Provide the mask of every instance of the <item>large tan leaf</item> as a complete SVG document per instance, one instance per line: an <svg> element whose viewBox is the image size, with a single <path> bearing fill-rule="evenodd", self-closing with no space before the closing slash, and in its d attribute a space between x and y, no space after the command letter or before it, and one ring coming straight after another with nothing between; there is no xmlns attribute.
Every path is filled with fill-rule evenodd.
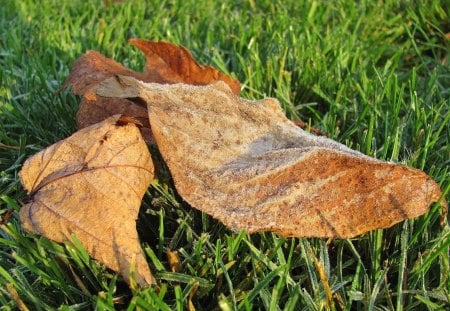
<svg viewBox="0 0 450 311"><path fill-rule="evenodd" d="M207 86L145 84L129 77L120 77L102 82L95 91L101 96L124 97L140 97L147 102L152 130L160 151L170 170L179 194L191 205L211 215L235 230L245 229L250 232L271 231L288 236L349 238L377 228L388 227L407 218L415 217L424 213L431 203L439 199L441 192L437 184L422 171L373 159L329 139L308 134L294 125L285 117L276 100L248 101L235 96L226 84L220 82Z"/></svg>
<svg viewBox="0 0 450 311"><path fill-rule="evenodd" d="M122 114L134 117L143 124L142 133L147 142L152 142L152 138L146 108L137 102L126 99L115 99L100 97L89 91L100 82L116 75L124 75L134 77L145 82L166 83L184 83L198 85L208 84L220 80L225 81L238 95L240 91L240 84L238 80L233 79L211 67L199 65L186 48L174 44L161 41L152 41L132 38L129 42L139 48L145 54L147 62L144 73L136 72L109 58L95 51L90 51L78 58L74 64L71 72L64 85L66 87L71 86L74 94L83 95L76 118L78 127L82 128L102 121L113 114Z"/></svg>
<svg viewBox="0 0 450 311"><path fill-rule="evenodd" d="M20 176L23 186L31 195L31 201L20 210L20 218L26 230L39 234L58 242L63 242L71 239L71 235L75 234L92 257L103 263L112 269L120 272L128 282L130 266L135 260L136 270L136 281L143 286L154 282L140 245L136 229L136 220L142 198L153 176L153 165L148 149L137 127L129 118L116 115L100 123L84 129L36 154L24 163Z"/></svg>

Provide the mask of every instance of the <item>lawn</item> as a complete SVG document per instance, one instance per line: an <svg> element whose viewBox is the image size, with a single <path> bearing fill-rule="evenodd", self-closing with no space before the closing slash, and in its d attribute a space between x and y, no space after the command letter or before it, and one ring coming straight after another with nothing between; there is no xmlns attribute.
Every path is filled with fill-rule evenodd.
<svg viewBox="0 0 450 311"><path fill-rule="evenodd" d="M290 120L301 120L326 133L331 138L368 155L423 170L439 183L450 202L450 69L448 55L450 44L450 5L448 1L341 0L335 1L225 1L62 1L0 0L0 214L6 222L0 228L0 310L110 310L115 309L168 310L443 310L450 307L450 230L446 215L442 222L442 208L435 203L424 216L351 239L284 238L272 233L252 234L231 231L209 216L191 208L177 195L169 176L159 176L145 194L138 222L138 232L150 266L159 286L140 289L126 284L121 277L90 258L78 243L58 244L22 230L18 215L19 207L29 199L17 175L25 159L75 131L75 116L80 98L61 88L75 60L88 50L96 50L136 70L142 70L145 60L140 52L126 42L130 37L169 41L187 47L200 63L210 65L242 81L242 97L250 99L277 97ZM167 253L177 252L182 267L180 272L172 272Z"/></svg>

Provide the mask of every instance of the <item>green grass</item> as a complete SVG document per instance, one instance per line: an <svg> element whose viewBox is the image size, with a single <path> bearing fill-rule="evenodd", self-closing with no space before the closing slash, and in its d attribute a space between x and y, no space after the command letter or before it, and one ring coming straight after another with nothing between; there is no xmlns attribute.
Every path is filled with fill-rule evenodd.
<svg viewBox="0 0 450 311"><path fill-rule="evenodd" d="M77 244L57 244L35 235L22 232L17 210L27 197L18 180L19 167L27 157L75 131L74 118L79 100L66 90L58 92L75 59L87 50L97 50L135 69L143 68L144 57L126 42L131 37L166 40L186 46L201 63L207 63L238 78L243 86L242 96L248 98L277 97L289 118L302 120L328 133L332 138L369 155L423 169L435 179L450 199L450 74L449 59L450 5L448 1L313 1L218 1L132 1L109 5L101 1L1 1L0 15L0 215L13 208L13 216L0 230L0 310L14 310L25 305L31 310L84 310L97 309L184 310L191 304L198 310L253 310L443 310L450 307L450 227L438 225L441 209L435 204L425 216L348 240L334 240L285 238L269 233L259 234L233 233L210 217L192 209L179 198L168 179L163 176L153 183L144 198L138 227L148 261L161 287L144 289L128 288L121 278L96 262ZM179 273L171 272L166 255L166 249L178 250L183 268Z"/></svg>

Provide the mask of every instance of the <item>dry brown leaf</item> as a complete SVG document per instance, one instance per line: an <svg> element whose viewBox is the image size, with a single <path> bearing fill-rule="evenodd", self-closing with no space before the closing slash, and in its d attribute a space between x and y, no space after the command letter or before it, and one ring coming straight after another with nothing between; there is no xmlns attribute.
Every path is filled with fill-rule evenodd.
<svg viewBox="0 0 450 311"><path fill-rule="evenodd" d="M135 262L135 279L142 286L155 283L143 254L136 229L136 220L143 196L153 177L153 164L147 146L132 119L116 115L102 122L81 130L69 137L49 147L30 158L24 163L20 176L23 186L32 196L31 202L20 209L20 218L25 229L42 235L57 242L71 241L71 235L75 234L92 257L114 270L119 271L128 282L131 262Z"/></svg>
<svg viewBox="0 0 450 311"><path fill-rule="evenodd" d="M327 138L314 136L293 125L284 115L277 101L273 99L250 101L237 97L225 83L219 82L206 86L146 84L129 77L120 77L102 82L96 89L96 94L121 98L140 97L147 102L152 130L160 151L169 168L179 193L190 205L211 215L235 230L245 229L250 232L273 231L285 236L349 238L377 228L386 228L405 219L418 216L426 212L430 204L438 200L441 194L439 187L429 176L419 170L373 159Z"/></svg>
<svg viewBox="0 0 450 311"><path fill-rule="evenodd" d="M87 91L83 97L80 103L76 118L78 128L84 128L102 121L106 118L116 114L120 114L130 116L139 121L142 126L140 127L142 135L147 143L153 144L154 142L150 127L146 105L142 106L138 102L126 99L108 98L97 96L92 92Z"/></svg>
<svg viewBox="0 0 450 311"><path fill-rule="evenodd" d="M144 73L136 72L109 58L95 51L88 52L77 59L68 78L64 84L64 88L71 86L74 94L83 95L77 115L76 121L79 129L102 121L113 114L122 114L131 116L137 119L143 124L142 133L146 141L153 143L146 108L138 102L127 99L115 99L100 97L89 91L100 82L116 75L122 75L134 77L142 81L160 83L183 83L199 85L212 83L220 79L228 84L238 95L240 91L240 85L239 81L221 73L212 67L199 65L192 57L188 50L183 47L160 41L151 41L131 38L130 42L144 52L147 62Z"/></svg>
<svg viewBox="0 0 450 311"><path fill-rule="evenodd" d="M95 51L90 51L77 59L72 68L72 70L63 87L72 87L72 92L77 95L84 95L80 103L76 118L78 128L84 128L102 121L111 116L117 114L122 114L131 116L140 121L144 125L141 129L144 139L148 142L153 142L147 115L147 108L127 99L115 99L100 97L89 91L100 82L108 78L113 77L118 74L132 76L140 80L147 81L145 75L134 71L111 59L106 57Z"/></svg>
<svg viewBox="0 0 450 311"><path fill-rule="evenodd" d="M145 73L147 80L139 79L146 82L165 83L173 84L174 83L182 83L194 85L206 85L218 81L222 81L226 83L235 94L239 95L240 91L240 85L239 81L228 76L209 66L202 66L197 63L190 53L185 47L162 41L152 41L141 39L130 39L129 42L143 51L146 57L146 64Z"/></svg>
<svg viewBox="0 0 450 311"><path fill-rule="evenodd" d="M125 67L121 64L110 58L105 57L100 53L96 51L88 51L87 53L79 57L73 65L70 73L64 84L64 87L72 86L72 92L77 95L83 95L86 93L102 81L108 78L114 77L116 75L121 75L132 76L140 80L145 81L145 76L143 73L139 73ZM148 81L151 82L159 82L157 81Z"/></svg>

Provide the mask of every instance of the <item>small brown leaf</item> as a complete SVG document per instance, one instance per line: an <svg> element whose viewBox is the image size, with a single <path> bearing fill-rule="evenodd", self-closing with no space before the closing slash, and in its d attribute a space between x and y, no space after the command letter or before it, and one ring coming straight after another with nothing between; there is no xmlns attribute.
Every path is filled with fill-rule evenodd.
<svg viewBox="0 0 450 311"><path fill-rule="evenodd" d="M77 95L83 95L94 87L103 80L119 75L132 76L140 80L145 81L145 76L143 73L139 73L125 67L121 64L112 59L107 58L98 52L94 51L88 51L87 53L79 57L74 64L68 77L64 84L64 87L72 86L72 92ZM95 93L90 95L95 96Z"/></svg>
<svg viewBox="0 0 450 311"><path fill-rule="evenodd" d="M239 81L221 73L212 67L199 65L192 57L188 50L183 47L160 41L151 41L131 38L130 42L144 52L147 62L144 73L136 72L109 58L95 51L90 51L80 57L74 64L71 72L63 87L72 87L73 94L83 95L77 115L76 121L79 129L102 121L111 115L120 114L133 116L143 124L142 133L146 142L153 143L152 139L146 106L129 99L115 99L100 97L89 91L103 80L119 75L130 76L142 81L160 83L183 83L199 85L208 84L220 80L229 84L237 95L240 91L240 85Z"/></svg>
<svg viewBox="0 0 450 311"><path fill-rule="evenodd" d="M20 173L21 181L24 187L32 196L31 202L21 208L20 217L25 230L40 234L57 242L63 242L71 239L71 235L75 234L92 257L114 270L119 271L128 282L130 265L135 256L136 281L142 286L155 283L140 246L136 228L136 220L142 198L153 177L153 164L146 145L132 119L116 115L102 122L86 128L36 154L25 162Z"/></svg>
<svg viewBox="0 0 450 311"><path fill-rule="evenodd" d="M190 53L185 47L162 41L152 41L140 39L130 39L129 42L144 52L147 62L145 70L145 74L147 78L144 82L167 83L171 84L176 83L182 83L194 85L206 85L218 81L224 81L237 96L240 92L240 85L239 81L228 76L209 66L202 66L197 63Z"/></svg>
<svg viewBox="0 0 450 311"><path fill-rule="evenodd" d="M386 228L405 219L418 216L426 212L430 204L438 200L441 194L439 186L423 172L419 170L373 159L327 138L314 136L298 128L284 116L277 100L248 101L237 97L226 84L221 82L206 86L146 84L129 77L103 81L96 89L97 95L117 97L140 97L147 102L152 130L159 149L170 170L179 194L192 206L212 215L234 230L246 229L250 232L273 231L285 236L349 238L377 228Z"/></svg>

